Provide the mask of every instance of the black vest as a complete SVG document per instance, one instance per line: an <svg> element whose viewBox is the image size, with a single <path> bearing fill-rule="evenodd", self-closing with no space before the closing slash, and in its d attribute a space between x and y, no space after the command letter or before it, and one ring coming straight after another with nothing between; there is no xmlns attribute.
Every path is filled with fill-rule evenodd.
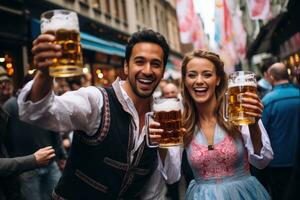
<svg viewBox="0 0 300 200"><path fill-rule="evenodd" d="M96 134L90 137L83 133L75 133L74 136L68 160L62 176L53 194L53 199L82 200L99 199L103 200L126 199L139 199L139 194L157 166L157 149L148 148L144 141L135 154L132 162L130 164L130 151L133 147L133 133L130 129L130 124L131 116L123 110L122 106L119 102L113 89L109 88L107 89L100 89L104 97L104 105L102 111L101 124L99 129Z"/></svg>

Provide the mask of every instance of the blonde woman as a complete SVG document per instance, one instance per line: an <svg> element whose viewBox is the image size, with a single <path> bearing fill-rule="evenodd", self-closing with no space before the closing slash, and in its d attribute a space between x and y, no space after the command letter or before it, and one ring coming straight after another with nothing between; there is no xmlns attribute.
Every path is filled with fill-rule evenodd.
<svg viewBox="0 0 300 200"><path fill-rule="evenodd" d="M243 107L252 108L255 112L247 114L254 116L256 120L255 124L239 127L231 124L223 119L222 108L223 98L227 85L227 77L224 70L224 64L218 55L212 52L201 50L195 50L185 56L182 63L182 93L184 106L183 121L186 132L184 140L188 161L192 169L195 178L190 183L186 193L186 200L200 200L237 200L241 199L260 200L270 199L268 193L255 177L251 176L249 170L249 162L257 168L264 168L270 161L273 157L273 152L270 145L269 139L260 119L263 110L263 106L257 95L249 93L243 94ZM149 131L158 133L158 124L153 123Z"/></svg>

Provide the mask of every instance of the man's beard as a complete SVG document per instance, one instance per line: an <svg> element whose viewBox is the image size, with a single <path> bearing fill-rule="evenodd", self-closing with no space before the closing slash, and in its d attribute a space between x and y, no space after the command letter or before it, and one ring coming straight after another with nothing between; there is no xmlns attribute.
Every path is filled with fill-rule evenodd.
<svg viewBox="0 0 300 200"><path fill-rule="evenodd" d="M151 97L159 83L160 82L158 82L149 94L142 94L138 91L137 86L137 84L132 83L130 78L128 76L129 83L134 93L134 94L140 98L146 99L147 98ZM137 81L137 78L134 79Z"/></svg>

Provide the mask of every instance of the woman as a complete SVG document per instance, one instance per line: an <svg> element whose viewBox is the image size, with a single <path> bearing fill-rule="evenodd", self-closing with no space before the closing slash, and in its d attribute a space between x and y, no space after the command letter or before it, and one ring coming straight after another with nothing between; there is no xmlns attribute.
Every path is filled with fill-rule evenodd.
<svg viewBox="0 0 300 200"><path fill-rule="evenodd" d="M207 200L221 199L228 200L249 199L258 200L270 199L267 192L255 177L251 176L249 170L249 162L257 168L264 168L269 162L273 158L273 154L268 137L260 119L263 107L262 103L256 94L249 93L245 93L242 98L243 106L254 111L246 114L254 116L256 120L255 124L239 127L231 124L225 121L222 114L224 93L227 88L227 77L224 71L224 65L218 55L211 52L200 50L195 50L184 57L182 64L182 88L184 105L183 124L186 129L184 140L188 160L193 172L195 179L190 182L185 199L190 200L196 199ZM151 138L158 140L151 133L159 133L159 124L153 122L150 127Z"/></svg>
<svg viewBox="0 0 300 200"><path fill-rule="evenodd" d="M250 175L248 162L259 168L264 168L269 162L273 158L273 154L267 134L260 120L263 108L263 106L257 95L252 93L245 93L242 98L243 106L251 109L255 112L246 113L256 118L255 124L244 126L240 128L225 121L222 114L224 93L227 88L227 77L224 71L224 64L216 53L200 50L196 50L191 53L187 54L183 60L182 67L182 81L184 105L183 124L187 131L184 140L189 162L194 174L195 179L190 183L186 194L186 199L254 199L270 199L269 195L263 187L255 178Z"/></svg>

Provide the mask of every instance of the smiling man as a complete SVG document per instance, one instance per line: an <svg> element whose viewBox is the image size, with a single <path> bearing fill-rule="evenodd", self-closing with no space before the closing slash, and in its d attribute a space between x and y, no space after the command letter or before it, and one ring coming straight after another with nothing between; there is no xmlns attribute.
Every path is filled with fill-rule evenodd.
<svg viewBox="0 0 300 200"><path fill-rule="evenodd" d="M52 90L53 78L48 75L48 68L52 63L51 59L60 56L60 47L51 43L55 38L50 35L41 35L34 41L33 46L34 61L39 71L34 81L26 85L19 96L20 115L23 120L56 131L65 132L77 130L74 136L69 158L61 179L52 195L53 199L69 199L73 200L92 199L158 199L160 192L145 188L146 184L161 190L164 183L163 177L167 178L168 182L172 183L179 179L180 173L168 170L165 166L176 165L179 158L171 157L169 151L159 154L157 149L149 149L145 143L145 113L150 111L151 96L163 76L169 52L169 47L164 37L160 34L151 30L145 30L133 34L126 47L124 69L127 78L124 82L118 78L110 88L97 88L93 86L66 93L60 96L55 96ZM157 155L163 155L162 159Z"/></svg>

